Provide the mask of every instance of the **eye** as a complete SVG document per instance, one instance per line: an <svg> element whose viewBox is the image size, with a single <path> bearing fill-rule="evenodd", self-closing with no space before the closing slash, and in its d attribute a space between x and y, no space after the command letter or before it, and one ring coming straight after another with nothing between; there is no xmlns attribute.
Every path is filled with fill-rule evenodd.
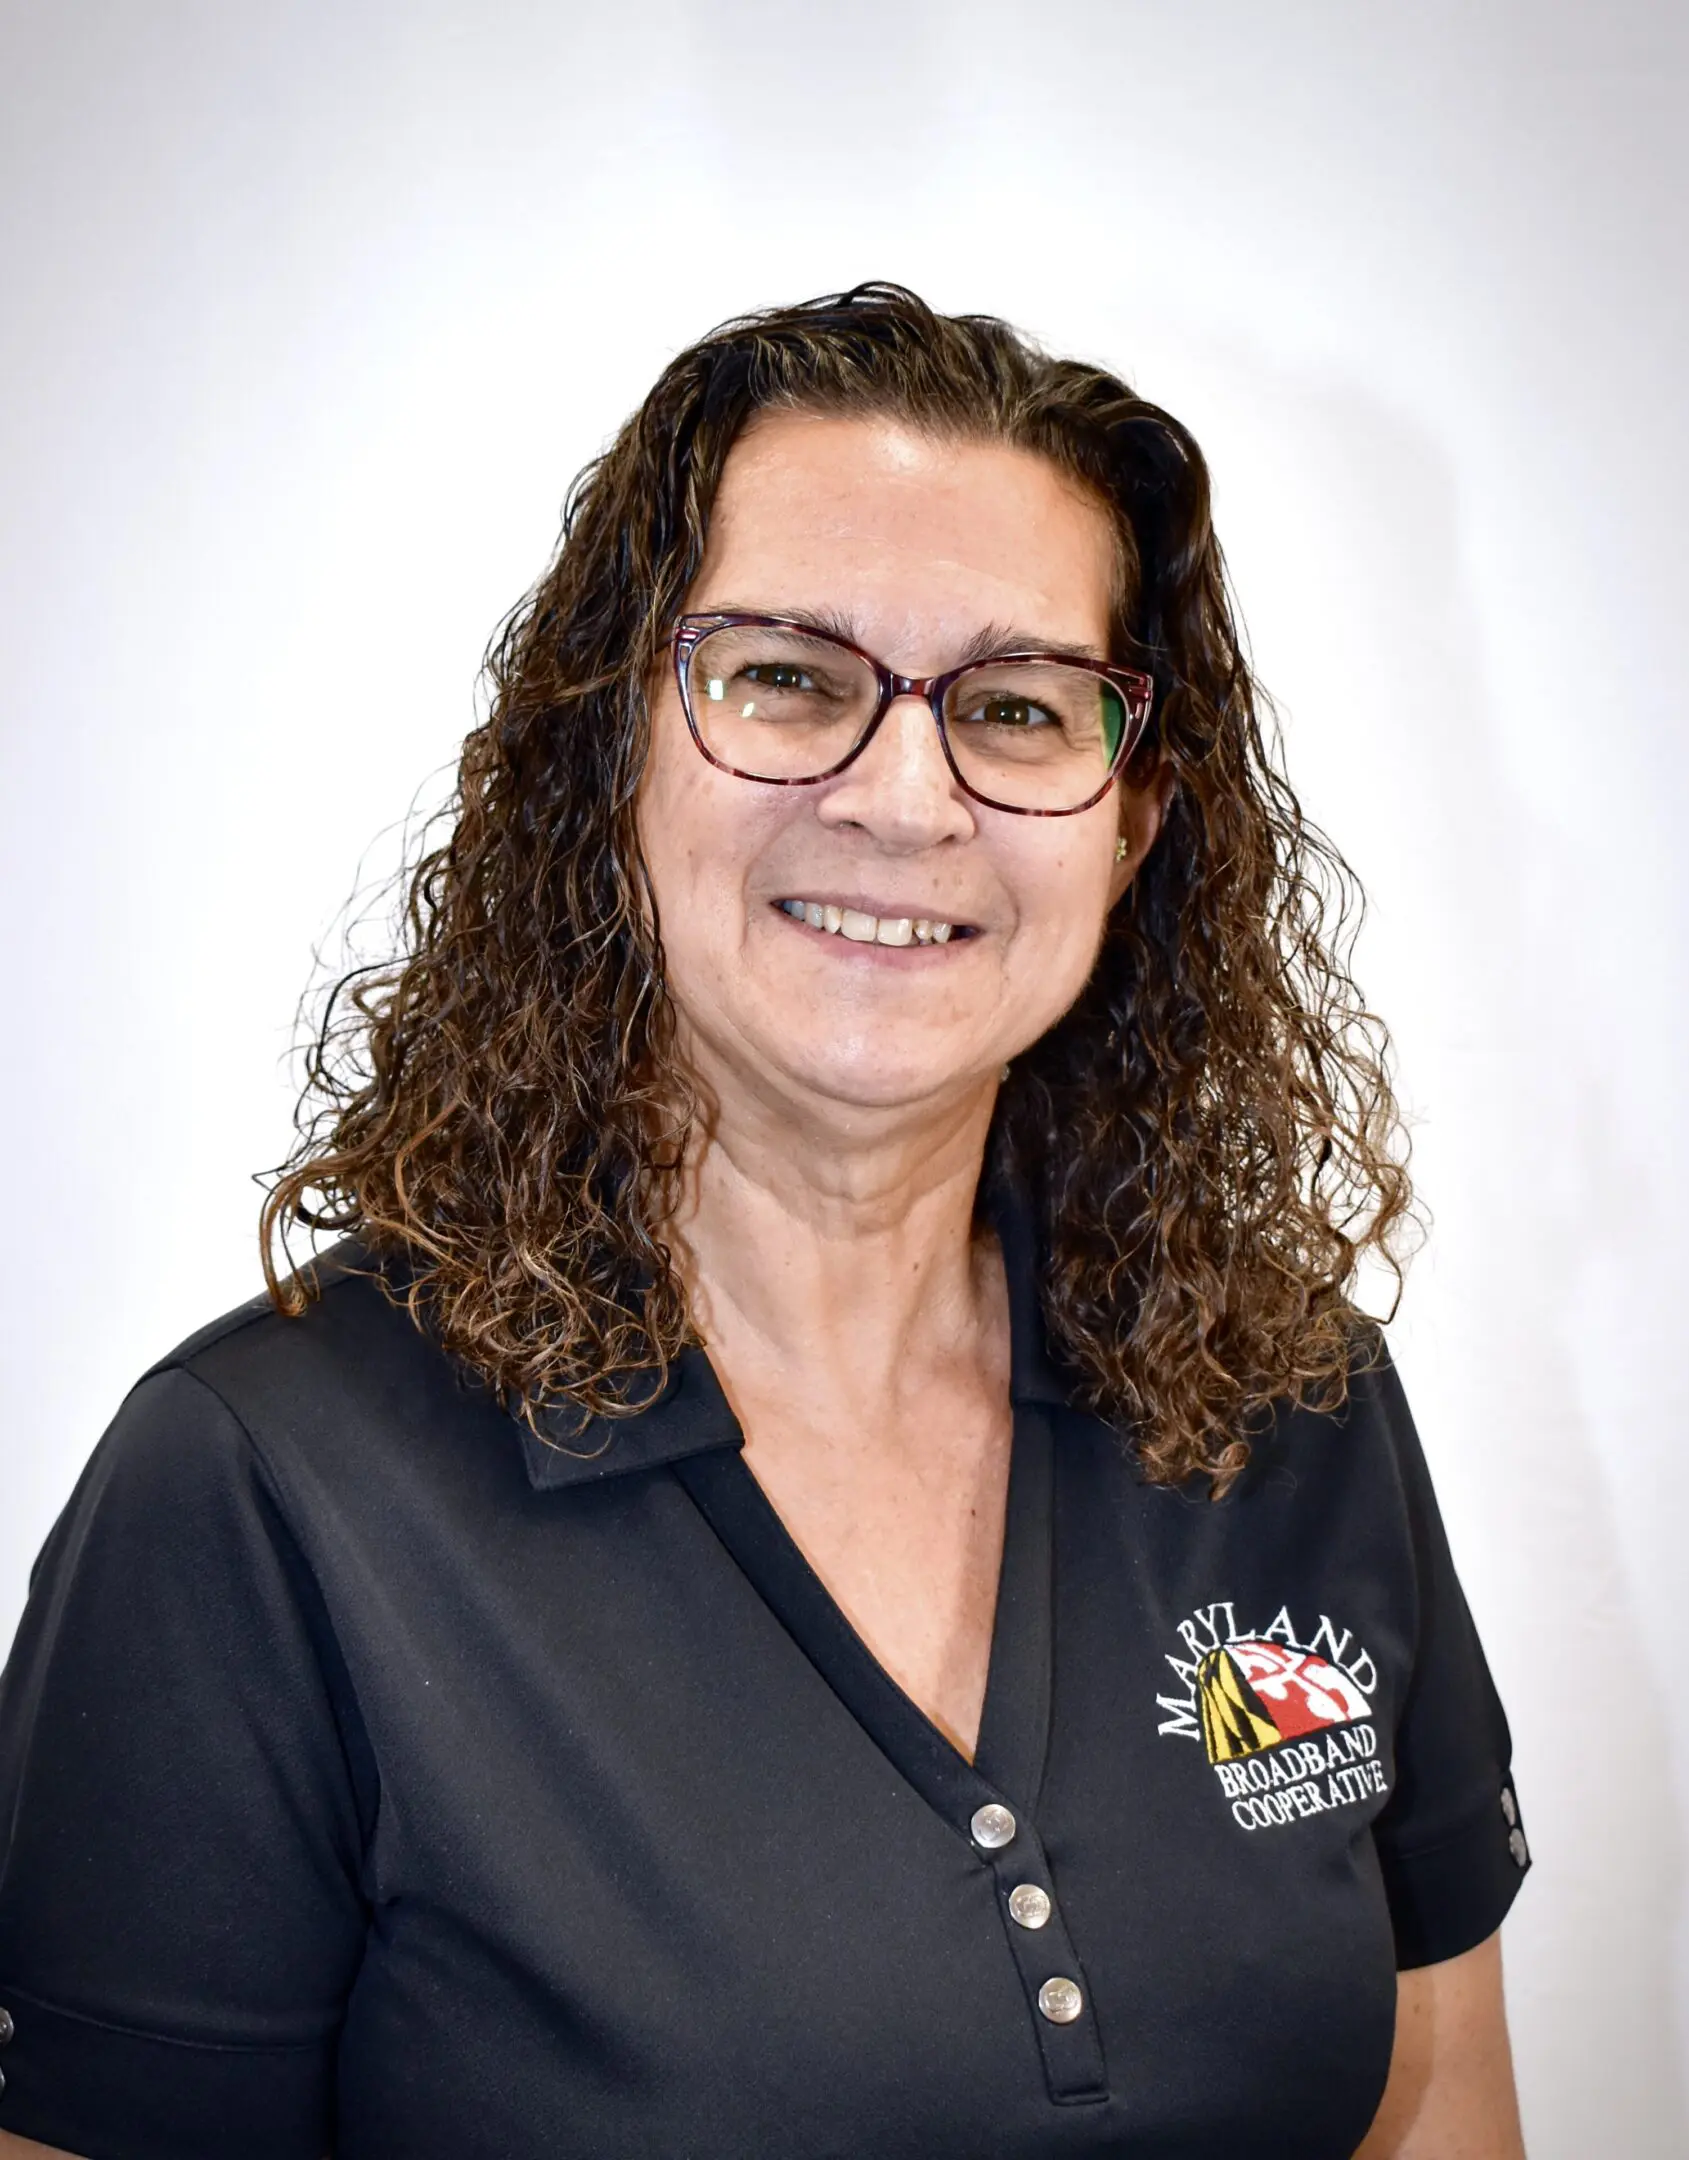
<svg viewBox="0 0 1689 2160"><path fill-rule="evenodd" d="M1028 697L1007 692L988 693L976 706L959 716L966 724L1018 730L1036 729L1060 724L1054 715Z"/></svg>
<svg viewBox="0 0 1689 2160"><path fill-rule="evenodd" d="M750 663L739 671L744 680L767 688L792 691L814 689L818 687L813 676L806 670L791 662Z"/></svg>

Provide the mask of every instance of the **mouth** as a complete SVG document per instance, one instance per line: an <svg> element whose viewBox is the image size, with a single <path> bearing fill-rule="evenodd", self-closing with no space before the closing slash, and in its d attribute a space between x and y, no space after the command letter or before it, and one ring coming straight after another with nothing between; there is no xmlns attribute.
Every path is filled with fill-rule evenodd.
<svg viewBox="0 0 1689 2160"><path fill-rule="evenodd" d="M888 947L941 946L977 935L973 926L935 918L900 915L878 915L857 909L799 897L779 899L774 905L788 917L826 935L840 937L857 944L875 944Z"/></svg>

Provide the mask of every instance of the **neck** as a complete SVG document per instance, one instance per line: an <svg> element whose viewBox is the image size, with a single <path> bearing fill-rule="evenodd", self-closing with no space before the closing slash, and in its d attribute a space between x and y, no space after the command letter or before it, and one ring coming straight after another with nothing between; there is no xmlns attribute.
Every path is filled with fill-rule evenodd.
<svg viewBox="0 0 1689 2160"><path fill-rule="evenodd" d="M848 1114L798 1124L773 1105L739 1099L731 1109L719 1109L695 1143L669 1237L687 1287L695 1322L708 1347L735 1369L818 1378L860 1400L902 1393L902 1380L968 1351L990 1327L996 1309L995 1279L973 1236L975 1200L995 1094L995 1086L974 1091L942 1112L916 1117Z"/></svg>

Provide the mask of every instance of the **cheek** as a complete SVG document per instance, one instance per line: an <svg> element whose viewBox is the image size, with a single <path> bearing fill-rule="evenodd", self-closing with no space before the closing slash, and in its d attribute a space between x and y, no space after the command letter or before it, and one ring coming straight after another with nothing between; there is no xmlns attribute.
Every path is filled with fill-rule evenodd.
<svg viewBox="0 0 1689 2160"><path fill-rule="evenodd" d="M700 877L722 858L720 811L715 799L719 777L696 752L673 698L660 702L653 716L651 745L639 792L638 826L642 850L668 935Z"/></svg>
<svg viewBox="0 0 1689 2160"><path fill-rule="evenodd" d="M1109 905L1112 837L1106 854L1094 847L1067 845L1047 855L1041 851L1024 865L1020 879L1020 921L1028 960L1051 972L1050 995L1074 997L1088 974L1103 935Z"/></svg>
<svg viewBox="0 0 1689 2160"><path fill-rule="evenodd" d="M680 714L659 711L654 720L651 751L639 792L638 825L641 846L657 905L665 948L676 965L708 965L713 954L723 966L734 962L746 927L746 887L786 805L764 801L763 792L716 770L696 752Z"/></svg>

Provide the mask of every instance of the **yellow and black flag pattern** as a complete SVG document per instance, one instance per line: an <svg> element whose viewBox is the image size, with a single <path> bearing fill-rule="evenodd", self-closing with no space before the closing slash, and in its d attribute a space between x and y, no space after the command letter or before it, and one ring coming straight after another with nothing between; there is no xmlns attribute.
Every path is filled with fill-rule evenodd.
<svg viewBox="0 0 1689 2160"><path fill-rule="evenodd" d="M1197 1689L1203 1737L1209 1763L1219 1763L1251 1755L1276 1744L1283 1736L1228 1648L1222 1647L1205 1654L1197 1670Z"/></svg>

